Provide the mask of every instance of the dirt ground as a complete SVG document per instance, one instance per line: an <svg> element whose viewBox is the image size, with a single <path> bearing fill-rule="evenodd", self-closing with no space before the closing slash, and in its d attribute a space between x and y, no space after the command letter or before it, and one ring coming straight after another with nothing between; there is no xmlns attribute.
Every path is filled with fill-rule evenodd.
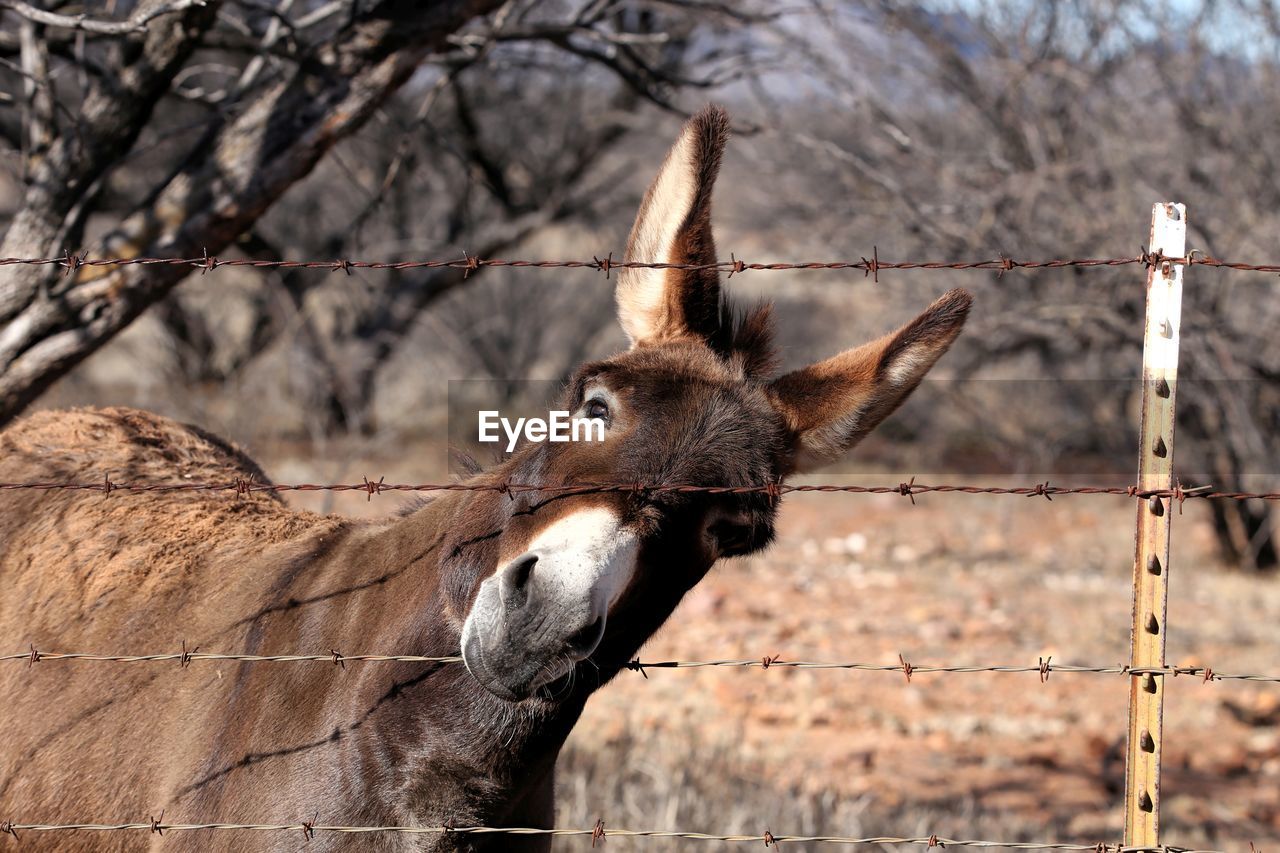
<svg viewBox="0 0 1280 853"><path fill-rule="evenodd" d="M1124 676L1053 672L1043 684L1038 674L937 674L824 670L706 668L625 672L593 698L561 761L558 825L666 829L755 834L922 835L1114 844L1121 838L1127 684ZM796 494L783 501L777 542L764 554L719 564L642 652L643 660L750 658L888 663L1033 665L1050 655L1055 664L1117 665L1128 661L1134 507L1126 497L1061 496L1054 499L962 495L888 496ZM1170 682L1165 715L1162 839L1170 844L1231 850L1266 849L1280 843L1280 685L1181 677ZM1219 564L1203 508L1190 501L1174 522L1167 660L1176 665L1209 665L1219 672L1280 673L1280 580L1245 576ZM357 514L380 511L358 496L301 495L308 507ZM285 456L267 470L280 482L307 475L361 478L362 469L315 472ZM609 840L614 851L720 849L720 844ZM556 849L589 849L589 841L563 840Z"/></svg>

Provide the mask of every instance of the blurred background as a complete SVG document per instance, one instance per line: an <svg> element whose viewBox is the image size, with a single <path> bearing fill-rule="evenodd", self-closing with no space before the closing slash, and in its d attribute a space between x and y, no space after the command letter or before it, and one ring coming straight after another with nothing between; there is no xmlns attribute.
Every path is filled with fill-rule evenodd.
<svg viewBox="0 0 1280 853"><path fill-rule="evenodd" d="M1146 244L1153 202L1186 203L1189 248L1231 261L1280 262L1280 4L1267 0L1065 0L905 3L822 0L454 0L158 0L82 3L0 1L0 257L215 256L226 259L620 258L636 205L685 116L710 100L728 105L736 126L715 198L721 256L749 260L966 260L1136 256ZM239 442L278 482L428 481L449 475L449 381L480 381L512 407L622 343L608 280L589 269L201 270L169 265L67 268L67 264L0 266L0 425L36 407L132 404L197 424ZM1118 838L1127 683L1107 676L921 676L773 671L629 673L594 699L563 761L560 823L743 832L938 835L1093 842ZM1116 663L1127 658L1133 509L1127 499L935 497L808 496L784 507L778 546L764 555L723 565L691 595L646 656L815 658L928 663ZM786 368L825 356L900 324L947 288L964 285L978 296L969 329L910 403L847 461L814 481L978 480L998 484L1128 484L1135 470L1144 269L1131 267L1007 272L884 271L877 282L844 271L744 272L725 285L738 299L775 301ZM1262 491L1280 482L1280 304L1275 276L1194 268L1185 281L1176 465L1184 484ZM1275 690L1189 681L1169 693L1165 821L1171 843L1234 845L1280 841L1280 707ZM1169 662L1238 671L1275 669L1280 610L1275 517L1262 502L1189 502L1175 529ZM352 514L389 513L395 501L300 497L297 506ZM658 849L616 838L614 849Z"/></svg>

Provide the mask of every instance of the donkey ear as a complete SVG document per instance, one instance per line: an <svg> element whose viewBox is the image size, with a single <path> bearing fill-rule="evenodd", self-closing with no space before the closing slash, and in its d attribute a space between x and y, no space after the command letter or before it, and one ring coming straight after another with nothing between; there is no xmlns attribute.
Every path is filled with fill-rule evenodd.
<svg viewBox="0 0 1280 853"><path fill-rule="evenodd" d="M878 340L777 378L769 385L769 395L776 409L782 414L794 437L794 455L791 473L809 471L836 458L857 443L901 404L962 330L973 296L959 288L945 294L909 324Z"/></svg>
<svg viewBox="0 0 1280 853"><path fill-rule="evenodd" d="M679 264L715 264L716 254L710 226L711 196L728 133L729 119L722 107L707 106L688 121L645 196L630 235L626 255L627 261ZM689 337L708 339L720 324L719 276L716 270L623 269L618 277L617 296L619 319L634 348Z"/></svg>

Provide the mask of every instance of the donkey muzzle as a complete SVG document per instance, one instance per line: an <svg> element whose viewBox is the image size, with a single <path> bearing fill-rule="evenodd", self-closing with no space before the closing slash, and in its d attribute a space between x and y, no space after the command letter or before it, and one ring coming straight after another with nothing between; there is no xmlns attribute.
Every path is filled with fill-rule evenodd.
<svg viewBox="0 0 1280 853"><path fill-rule="evenodd" d="M610 607L629 583L636 565L637 537L619 524L615 513L599 506L562 517L535 536L530 548L507 562L481 584L462 631L462 654L469 671L490 693L510 701L518 701L571 672L578 663L593 654L603 638Z"/></svg>
<svg viewBox="0 0 1280 853"><path fill-rule="evenodd" d="M540 561L546 570L550 562L536 553L525 553L482 585L464 631L462 652L467 669L495 696L514 702L532 695L537 689L560 678L594 651L602 638L607 617L605 602L598 602L595 595L579 601L565 601L550 584L534 582L534 574Z"/></svg>

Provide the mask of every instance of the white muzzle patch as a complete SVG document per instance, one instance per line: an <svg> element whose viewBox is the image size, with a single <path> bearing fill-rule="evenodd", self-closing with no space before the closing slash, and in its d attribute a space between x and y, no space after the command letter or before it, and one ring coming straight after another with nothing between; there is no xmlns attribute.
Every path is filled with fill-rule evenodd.
<svg viewBox="0 0 1280 853"><path fill-rule="evenodd" d="M557 677L594 652L603 635L609 611L629 585L636 570L639 547L638 535L623 526L616 512L608 508L594 507L567 514L536 534L525 551L506 560L481 584L462 630L462 654L469 671L491 691L503 698L521 698L537 687Z"/></svg>
<svg viewBox="0 0 1280 853"><path fill-rule="evenodd" d="M635 571L638 546L637 535L622 526L614 510L601 507L594 507L575 512L558 520L537 534L524 553L539 557L534 573L541 592L552 602L571 610L585 602L607 611L627 587Z"/></svg>

